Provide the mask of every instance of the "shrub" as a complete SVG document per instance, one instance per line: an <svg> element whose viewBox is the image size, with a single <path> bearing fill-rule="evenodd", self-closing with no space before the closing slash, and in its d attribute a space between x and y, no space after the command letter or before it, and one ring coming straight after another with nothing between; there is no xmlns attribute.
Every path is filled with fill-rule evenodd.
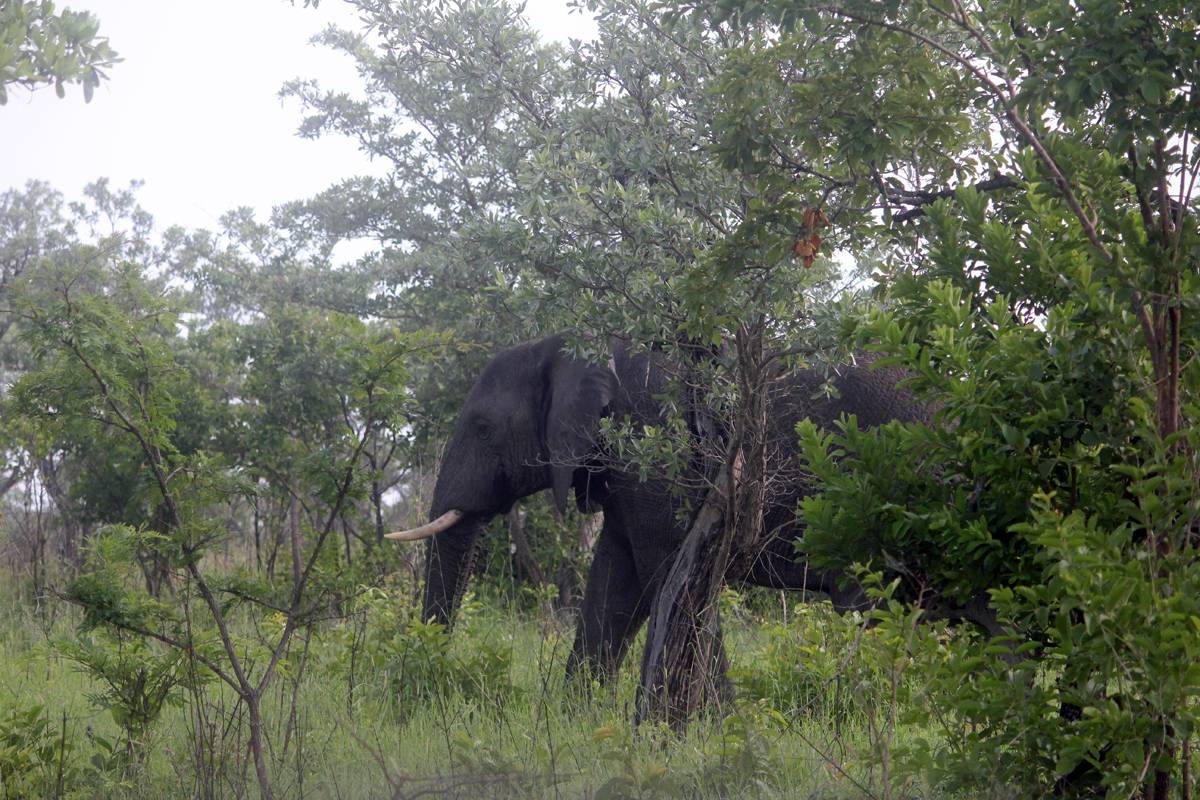
<svg viewBox="0 0 1200 800"><path fill-rule="evenodd" d="M51 796L61 797L68 796L67 790L76 783L76 772L66 764L74 746L64 730L57 730L41 704L25 708L14 705L0 721L0 785L5 797L14 800L34 799Z"/></svg>

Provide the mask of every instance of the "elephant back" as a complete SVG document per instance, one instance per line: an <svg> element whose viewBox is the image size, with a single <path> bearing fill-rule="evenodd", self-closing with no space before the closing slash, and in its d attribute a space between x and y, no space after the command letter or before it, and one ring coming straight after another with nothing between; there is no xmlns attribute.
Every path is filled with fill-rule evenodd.
<svg viewBox="0 0 1200 800"><path fill-rule="evenodd" d="M829 373L818 370L799 370L782 378L772 396L778 432L793 431L800 419L810 419L822 428L832 428L842 416L856 416L859 429L868 429L893 421L931 423L935 408L921 402L909 388L897 385L913 374L896 366L872 366L882 355L858 349L854 362L832 366ZM829 378L836 391L836 397L825 393L822 389Z"/></svg>

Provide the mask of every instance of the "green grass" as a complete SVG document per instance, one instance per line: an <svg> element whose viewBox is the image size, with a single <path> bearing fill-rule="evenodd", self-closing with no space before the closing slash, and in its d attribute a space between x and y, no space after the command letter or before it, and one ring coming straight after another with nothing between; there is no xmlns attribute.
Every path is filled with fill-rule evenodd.
<svg viewBox="0 0 1200 800"><path fill-rule="evenodd" d="M406 650L403 670L379 654L382 643L414 645L404 630L406 589L364 598L351 618L315 629L305 657L303 640L297 641L263 703L272 781L278 796L290 798L405 798L436 789L458 796L544 798L639 797L854 797L880 793L877 730L886 714L879 690L889 675L866 638L837 680L857 633L854 621L837 617L825 606L801 606L793 595L784 609L777 594L727 595L725 621L731 659L744 700L731 720L701 719L682 737L648 726L631 731L640 640L615 684L586 699L564 682L564 668L574 627L554 615L518 611L500 597L468 603L446 653ZM73 635L78 618L71 608L49 601L38 614L8 594L0 602L0 710L42 707L49 727L42 737L62 740L65 715L68 752L34 768L41 792L71 797L257 797L259 789L247 757L245 713L229 689L214 681L166 710L135 749L133 763L104 765L105 746L122 738L112 714L89 699L104 688L46 646L48 637ZM429 678L453 685L439 693L415 680L417 658ZM243 635L252 636L257 621L244 614L237 620ZM437 672L464 663L477 665L477 671Z"/></svg>

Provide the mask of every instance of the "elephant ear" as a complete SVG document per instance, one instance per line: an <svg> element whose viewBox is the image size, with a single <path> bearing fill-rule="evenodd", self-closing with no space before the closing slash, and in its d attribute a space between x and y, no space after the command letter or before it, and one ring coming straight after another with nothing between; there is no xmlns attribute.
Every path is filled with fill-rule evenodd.
<svg viewBox="0 0 1200 800"><path fill-rule="evenodd" d="M565 513L574 472L591 449L598 435L601 418L617 391L618 380L613 372L602 367L572 360L561 353L550 378L550 401L546 428L547 448L552 474L552 485L555 504L561 513Z"/></svg>

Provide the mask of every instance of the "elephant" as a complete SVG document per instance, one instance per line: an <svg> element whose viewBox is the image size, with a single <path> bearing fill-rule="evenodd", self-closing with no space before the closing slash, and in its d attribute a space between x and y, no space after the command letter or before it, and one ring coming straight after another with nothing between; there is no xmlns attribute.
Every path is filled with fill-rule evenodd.
<svg viewBox="0 0 1200 800"><path fill-rule="evenodd" d="M602 681L614 674L647 616L656 591L687 531L677 512L688 499L663 479L642 480L602 457L601 420L606 414L638 424L661 424L661 396L678 370L662 353L635 352L628 342L617 342L607 365L573 359L564 349L564 333L510 347L492 358L467 396L435 483L429 525L388 536L399 539L428 538L423 615L449 626L464 592L490 518L508 512L518 499L549 489L559 510L565 512L572 488L581 512L603 511L603 526L595 546L567 668L569 675L587 667ZM863 606L865 598L856 587L843 588L836 574L815 569L798 558L793 543L797 536L796 505L806 488L800 474L795 426L804 416L827 428L844 415L855 415L861 429L892 421L929 421L932 413L899 383L906 373L890 366L871 370L871 355L862 353L857 363L841 366L834 381L838 396L820 396L825 375L807 369L786 374L772 389L767 407L774 449L770 459L786 477L773 481L763 514L765 529L773 532L744 579L750 584L828 593L839 610Z"/></svg>

